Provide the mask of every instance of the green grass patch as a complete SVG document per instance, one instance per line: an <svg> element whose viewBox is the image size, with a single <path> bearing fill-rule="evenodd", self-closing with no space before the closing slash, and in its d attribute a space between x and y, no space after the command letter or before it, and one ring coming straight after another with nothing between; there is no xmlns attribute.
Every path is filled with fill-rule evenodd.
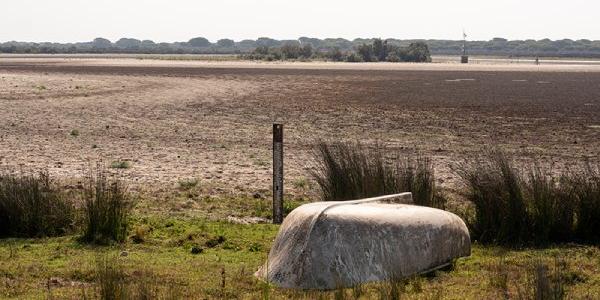
<svg viewBox="0 0 600 300"><path fill-rule="evenodd" d="M536 282L556 288L556 259L560 259L560 283L567 298L597 298L600 294L600 276L597 271L599 263L600 251L597 247L574 245L536 249L513 250L506 248L474 245L472 256L457 260L451 269L392 283L373 283L346 290L323 292L306 292L280 289L264 284L252 275L265 260L279 226L269 224L243 225L211 221L205 219L154 215L132 216L130 227L146 227L145 241L136 243L130 237L124 244L109 246L89 246L78 243L77 236L40 239L0 239L0 279L4 284L0 285L0 298L34 299L51 297L66 298L99 297L102 290L122 290L132 299L144 294L157 298L201 298L256 299L267 295L273 299L291 298L298 299L341 299L378 299L395 295L408 299L497 299L507 295L512 298L534 297ZM195 246L203 247L203 252L194 254L191 250ZM207 241L222 240L211 247L206 246ZM545 271L536 273L536 266L545 266Z"/></svg>

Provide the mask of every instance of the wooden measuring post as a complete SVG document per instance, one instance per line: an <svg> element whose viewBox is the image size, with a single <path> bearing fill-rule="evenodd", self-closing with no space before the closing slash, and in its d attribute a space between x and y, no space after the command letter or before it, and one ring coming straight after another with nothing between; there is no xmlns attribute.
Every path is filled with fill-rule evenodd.
<svg viewBox="0 0 600 300"><path fill-rule="evenodd" d="M274 123L273 126L273 224L281 224L283 221L283 124Z"/></svg>

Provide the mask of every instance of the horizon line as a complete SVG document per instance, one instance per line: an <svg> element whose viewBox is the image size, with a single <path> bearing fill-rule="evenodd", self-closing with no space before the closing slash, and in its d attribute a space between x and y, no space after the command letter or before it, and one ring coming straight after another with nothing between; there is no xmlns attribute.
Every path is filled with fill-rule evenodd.
<svg viewBox="0 0 600 300"><path fill-rule="evenodd" d="M257 38L235 39L225 37L211 40L211 39L201 36L195 36L190 38L186 41L162 41L124 36L120 38L112 40L101 36L98 36L90 40L84 41L34 41L18 40L14 39L10 40L0 40L0 43L7 43L11 42L24 43L33 43L40 44L44 43L65 44L72 44L93 42L96 39L105 39L113 43L123 39L133 39L141 41L151 41L157 43L186 43L195 38L205 38L211 43L216 43L220 40L233 40L234 42L251 41L256 41L265 38L280 41L298 41L303 38L323 40L331 39L336 40L345 40L350 41L380 39L385 40L412 41L464 41L461 39L433 38L399 38L389 37L385 38L379 37L359 37L351 39L340 37L330 37L322 38L306 36L301 36L295 39L280 39L263 36ZM499 36L488 39L479 39L467 40L467 42L488 42L497 39L502 39L509 42L514 41L541 41L545 40L554 41L561 41L565 40L578 41L590 41L594 42L600 40L581 38L574 39L570 38L554 39L548 38L536 39L532 38L522 39L510 39Z"/></svg>

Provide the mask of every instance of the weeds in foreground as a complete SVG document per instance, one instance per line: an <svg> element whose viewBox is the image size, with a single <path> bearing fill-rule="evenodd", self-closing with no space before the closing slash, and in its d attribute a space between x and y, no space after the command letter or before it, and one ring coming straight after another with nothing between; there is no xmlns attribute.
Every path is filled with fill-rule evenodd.
<svg viewBox="0 0 600 300"><path fill-rule="evenodd" d="M97 260L96 275L98 293L101 299L108 300L127 299L127 288L125 280L126 276L118 259L110 257L105 257Z"/></svg>
<svg viewBox="0 0 600 300"><path fill-rule="evenodd" d="M84 194L85 202L85 226L84 233L82 237L83 241L91 243L105 244L113 242L121 242L125 240L127 236L128 224L128 217L131 207L129 200L129 196L126 188L119 178L112 176L111 178L103 167L98 166L96 172L91 171L88 176Z"/></svg>
<svg viewBox="0 0 600 300"><path fill-rule="evenodd" d="M525 272L521 273L516 273L510 269L504 256L500 256L493 262L489 266L489 284L492 289L496 290L503 299L510 299L514 298L521 299L550 299L555 300L564 299L566 295L565 287L568 283L565 276L567 268L566 261L555 256L553 265L537 257L525 265ZM524 282L518 279L520 277L527 278ZM514 287L511 293L510 285Z"/></svg>
<svg viewBox="0 0 600 300"><path fill-rule="evenodd" d="M379 145L374 149L368 149L364 146L359 144L340 143L334 144L319 143L315 152L316 170L312 174L320 189L323 201L344 201L404 192L412 192L415 204L419 205L443 208L445 204L444 196L436 192L434 169L430 159L421 157L415 159L409 158L388 162L384 156L386 150Z"/></svg>
<svg viewBox="0 0 600 300"><path fill-rule="evenodd" d="M58 185L53 182L47 172L42 172L37 175L22 175L0 174L0 237L29 237L56 236L64 234L72 229L74 225L75 213L73 202L66 198Z"/></svg>
<svg viewBox="0 0 600 300"><path fill-rule="evenodd" d="M535 299L550 299L555 300L564 299L566 295L564 287L564 270L566 269L564 261L555 257L553 272L548 265L540 260L536 260L532 267L533 279L533 289L534 287L533 295Z"/></svg>
<svg viewBox="0 0 600 300"><path fill-rule="evenodd" d="M334 299L367 299L374 298L386 300L395 300L402 299L409 295L421 295L424 291L422 285L423 278L419 276L411 276L411 277L399 279L391 279L386 281L357 284L356 286L346 289L342 288L327 292L317 292L317 295L321 298L329 299L328 294L332 294ZM308 299L315 299L314 294L313 297L309 297Z"/></svg>
<svg viewBox="0 0 600 300"><path fill-rule="evenodd" d="M498 290L504 299L508 299L510 295L509 294L509 285L508 287L509 279L509 271L506 266L505 257L501 256L495 261L490 264L489 267L490 274L489 279L489 285L494 289Z"/></svg>
<svg viewBox="0 0 600 300"><path fill-rule="evenodd" d="M81 299L84 289L89 299L99 299L95 268L95 255L108 252L119 260L125 273L129 299L135 299L141 288L158 296L153 299L262 299L263 293L272 299L333 299L334 291L310 292L285 290L263 284L252 276L256 266L263 263L278 227L271 225L244 225L207 221L201 217L191 218L176 216L166 217L162 216L141 216L130 220L132 228L142 225L154 228L145 245L127 244L127 256L122 256L120 244L109 247L80 247L70 238L45 239L34 243L29 240L0 240L0 255L6 274L23 282L20 286L0 285L0 298L9 295L22 299L44 298L36 288L51 276L59 277L61 284L51 286L54 299ZM548 276L552 280L554 255L558 254L568 262L562 281L567 297L574 299L597 299L600 292L597 283L597 258L600 250L594 246L571 245L541 249L527 249L515 250L510 248L482 246L474 243L472 257L457 260L453 270L440 270L419 279L421 283L408 283L399 299L438 299L442 298L463 299L502 299L501 291L488 284L488 278L493 276L487 266L495 262L501 254L507 275L508 294L514 299L533 299L534 287L532 263L537 258L548 265ZM361 297L355 297L355 288L345 289L347 299L377 299L392 287L384 283L367 283L359 288ZM208 239L220 235L226 236L226 242L214 248L206 248L203 243ZM189 253L189 247L196 244L205 248L205 252L195 255ZM264 247L258 252L251 251L251 244L257 241ZM226 271L226 285L223 291L221 271L222 266ZM192 241L188 241L187 232L199 234ZM15 252L14 258L8 259L11 244ZM55 270L57 262L64 266ZM178 238L186 241L181 244L177 243ZM228 242L238 247L228 247ZM61 255L58 262L55 257Z"/></svg>
<svg viewBox="0 0 600 300"><path fill-rule="evenodd" d="M156 275L152 272L143 268L136 270L131 274L126 273L121 261L115 256L110 255L98 259L96 266L96 283L97 295L104 300L137 299L141 300L152 299L180 299L172 288L166 290L160 284Z"/></svg>

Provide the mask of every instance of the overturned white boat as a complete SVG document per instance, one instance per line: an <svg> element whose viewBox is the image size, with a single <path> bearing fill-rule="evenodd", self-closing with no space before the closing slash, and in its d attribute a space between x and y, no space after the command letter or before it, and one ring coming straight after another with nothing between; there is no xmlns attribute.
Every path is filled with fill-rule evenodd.
<svg viewBox="0 0 600 300"><path fill-rule="evenodd" d="M291 212L284 221L275 240L267 261L255 275L283 288L327 290L354 286L361 283L399 279L445 267L458 257L470 256L470 237L465 223L457 216L449 212L437 209L412 205L411 193L400 194L354 201L334 202L320 202L303 205Z"/></svg>

